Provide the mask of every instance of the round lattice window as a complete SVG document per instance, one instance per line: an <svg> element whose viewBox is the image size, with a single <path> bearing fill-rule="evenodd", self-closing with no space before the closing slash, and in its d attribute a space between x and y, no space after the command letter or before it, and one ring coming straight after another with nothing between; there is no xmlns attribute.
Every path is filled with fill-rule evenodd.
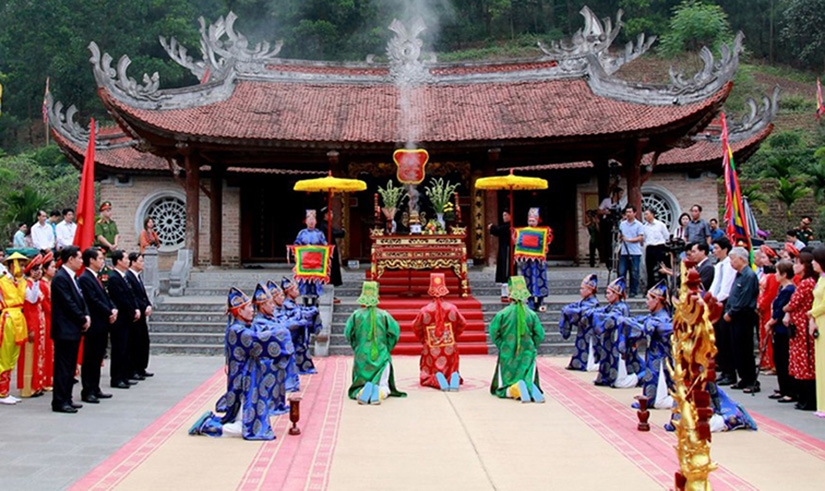
<svg viewBox="0 0 825 491"><path fill-rule="evenodd" d="M186 230L186 210L185 203L177 197L168 195L160 197L151 203L147 208L145 216L153 219L155 223L155 229L159 236L163 248L177 248L183 244L185 240Z"/></svg>
<svg viewBox="0 0 825 491"><path fill-rule="evenodd" d="M675 221L679 211L678 205L675 199L668 191L657 188L642 188L642 209L651 209L654 213L657 219L663 222L670 230L675 226Z"/></svg>

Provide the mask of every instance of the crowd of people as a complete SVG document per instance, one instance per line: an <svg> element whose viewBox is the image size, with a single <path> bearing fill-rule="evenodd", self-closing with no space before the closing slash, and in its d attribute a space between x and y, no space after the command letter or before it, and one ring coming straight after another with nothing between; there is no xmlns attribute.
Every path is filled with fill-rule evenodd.
<svg viewBox="0 0 825 491"><path fill-rule="evenodd" d="M76 245L63 246L56 258L52 250L45 250L29 258L17 251L4 258L5 269L0 276L0 302L3 320L0 350L0 404L16 404L22 400L11 394L11 371L17 368L17 387L22 398L37 397L52 390L52 411L63 413L76 413L83 405L73 399L73 385L79 382L81 386L80 399L87 404L96 404L113 396L101 389L101 370L108 348L110 384L112 388L127 389L154 374L147 371L149 360L149 339L147 318L152 312L152 305L142 281L143 257L139 252L128 253L116 249L111 252L113 268L104 275L105 259L102 249L93 246L81 251Z"/></svg>

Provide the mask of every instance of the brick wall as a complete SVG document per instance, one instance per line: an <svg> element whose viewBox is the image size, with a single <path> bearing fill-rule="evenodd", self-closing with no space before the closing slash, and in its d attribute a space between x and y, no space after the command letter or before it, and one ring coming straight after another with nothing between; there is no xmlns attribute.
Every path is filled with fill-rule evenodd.
<svg viewBox="0 0 825 491"><path fill-rule="evenodd" d="M679 209L674 210L676 217L683 212L687 212L693 204L700 204L703 208L703 217L707 220L716 216L715 214L719 207L719 196L717 190L716 178L713 174L703 175L698 178L689 178L685 172L655 172L644 185L654 186L667 191L672 194L676 201ZM595 176L590 182L578 186L578 195L576 209L576 219L579 224L577 238L578 251L577 258L580 263L587 263L589 236L586 229L583 225L584 213L584 194L598 192ZM622 187L626 190L626 182L622 182Z"/></svg>
<svg viewBox="0 0 825 491"><path fill-rule="evenodd" d="M100 187L101 201L109 201L113 202L112 218L117 222L120 235L120 244L127 251L137 250L142 217L137 217L142 203L146 198L159 192L168 191L182 195L186 193L181 185L171 177L133 176L130 182L117 184L112 180L102 181ZM223 198L223 233L221 238L223 242L222 257L223 264L237 267L240 263L240 202L239 189L225 186ZM201 191L200 200L200 249L197 260L201 264L208 264L210 260L209 233L209 198ZM159 257L159 266L161 270L169 270L177 256L177 252L160 252ZM203 186L209 186L208 181L203 180Z"/></svg>

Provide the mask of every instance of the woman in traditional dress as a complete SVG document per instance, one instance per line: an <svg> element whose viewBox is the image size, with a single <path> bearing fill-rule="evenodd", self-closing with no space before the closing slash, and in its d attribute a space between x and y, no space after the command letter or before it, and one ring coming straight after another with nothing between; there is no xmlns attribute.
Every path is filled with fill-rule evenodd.
<svg viewBox="0 0 825 491"><path fill-rule="evenodd" d="M139 236L139 242L140 254L143 254L147 246L160 247L160 240L158 234L155 229L155 225L154 221L151 217L147 217L144 221L144 227Z"/></svg>
<svg viewBox="0 0 825 491"><path fill-rule="evenodd" d="M566 369L571 370L594 371L598 369L598 359L596 355L596 346L597 340L593 329L588 319L593 309L598 308L599 304L596 294L598 285L598 275L590 274L581 282L580 291L581 300L569 304L562 308L559 324L560 333L564 339L568 339L572 333L572 329L576 326L577 330L574 346L575 351Z"/></svg>
<svg viewBox="0 0 825 491"><path fill-rule="evenodd" d="M797 397L796 409L812 411L816 409L815 390L814 339L808 329L808 312L812 309L813 299L813 291L816 284L816 274L812 266L813 256L810 252L801 252L794 262L794 271L797 278L801 278L788 304L783 309L786 313L783 324L795 326L790 330L794 333L790 338L789 345L789 374L794 380Z"/></svg>
<svg viewBox="0 0 825 491"><path fill-rule="evenodd" d="M433 301L421 308L411 326L422 346L420 361L420 385L457 392L462 382L459 371L459 352L456 340L462 333L466 324L466 320L455 305L442 299L448 292L445 283L445 273L431 273L428 294L433 297Z"/></svg>
<svg viewBox="0 0 825 491"><path fill-rule="evenodd" d="M400 338L400 328L396 320L386 311L378 308L378 283L373 281L365 281L362 286L362 294L356 301L362 307L353 312L347 320L343 336L349 341L354 353L352 383L348 390L349 399L357 399L359 404L379 404L389 396L406 397L405 393L400 392L395 388L394 373L390 353Z"/></svg>
<svg viewBox="0 0 825 491"><path fill-rule="evenodd" d="M540 386L539 374L536 365L536 359L538 347L545 337L545 332L538 315L523 302L530 297L523 276L510 277L509 294L513 302L495 315L489 327L490 336L499 352L494 376L490 388L491 394L504 398L520 399L524 403L532 402L539 403L545 402L545 398Z"/></svg>
<svg viewBox="0 0 825 491"><path fill-rule="evenodd" d="M54 343L51 337L51 317L52 307L51 284L52 279L56 273L56 266L53 253L49 252L43 259L43 277L40 282L41 291L44 296L42 304L45 320L46 363L44 387L47 391L52 389L53 385L54 365Z"/></svg>
<svg viewBox="0 0 825 491"><path fill-rule="evenodd" d="M760 370L776 373L774 362L772 339L768 334L767 325L771 318L773 301L776 297L779 289L779 285L775 275L773 260L776 256L775 250L762 244L756 258L756 262L759 269L759 293L757 303L757 309L760 321L759 328Z"/></svg>
<svg viewBox="0 0 825 491"><path fill-rule="evenodd" d="M26 343L22 346L18 363L18 375L17 386L20 391L21 397L27 398L40 396L44 393L46 385L46 323L42 302L44 295L41 286L43 256L39 254L30 260L24 272L27 276L27 297L23 307L23 313L28 331L28 338Z"/></svg>
<svg viewBox="0 0 825 491"><path fill-rule="evenodd" d="M825 246L820 245L813 252L814 260L812 264L815 271L819 276L814 292L814 297L810 314L810 320L808 332L814 339L815 355L815 395L817 410L815 414L821 418L825 418L825 336L822 335L825 331Z"/></svg>

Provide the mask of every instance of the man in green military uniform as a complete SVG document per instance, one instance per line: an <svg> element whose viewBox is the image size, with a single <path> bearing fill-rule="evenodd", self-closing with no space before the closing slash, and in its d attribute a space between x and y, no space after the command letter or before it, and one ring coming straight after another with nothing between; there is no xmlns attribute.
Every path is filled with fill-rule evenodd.
<svg viewBox="0 0 825 491"><path fill-rule="evenodd" d="M378 308L378 283L373 281L364 281L361 295L357 300L362 307L351 314L346 323L344 335L354 350L353 381L348 391L349 398L358 400L359 404L380 404L387 396L406 397L405 393L396 390L390 353L398 341L400 334L399 323L387 312Z"/></svg>
<svg viewBox="0 0 825 491"><path fill-rule="evenodd" d="M545 331L537 314L523 302L531 297L523 276L516 276L509 279L509 292L512 303L496 314L489 327L490 335L499 352L495 373L490 388L490 393L499 397L519 399L525 403L530 402L543 403L545 398L539 384L539 377L536 365L537 348L545 336Z"/></svg>
<svg viewBox="0 0 825 491"><path fill-rule="evenodd" d="M104 201L99 208L100 217L95 224L95 240L94 245L101 248L108 257L114 249L118 249L119 243L119 232L116 223L111 217L112 204L108 201Z"/></svg>

